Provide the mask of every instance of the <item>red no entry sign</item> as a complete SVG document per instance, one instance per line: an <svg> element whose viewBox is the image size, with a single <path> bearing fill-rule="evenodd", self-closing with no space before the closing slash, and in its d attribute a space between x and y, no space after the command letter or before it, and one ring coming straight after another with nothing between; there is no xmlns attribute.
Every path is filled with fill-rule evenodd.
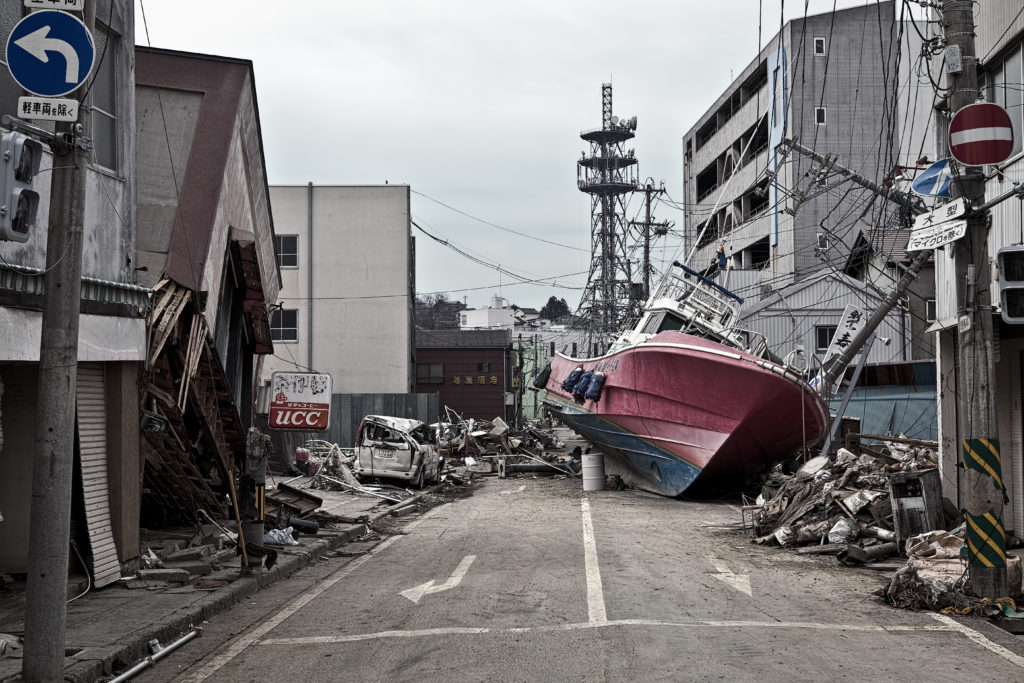
<svg viewBox="0 0 1024 683"><path fill-rule="evenodd" d="M949 132L949 145L952 156L958 161L969 166L1001 163L1011 155L1014 143L1013 127L1009 116L1001 106L989 103L977 103L965 107L956 112L950 123Z"/></svg>

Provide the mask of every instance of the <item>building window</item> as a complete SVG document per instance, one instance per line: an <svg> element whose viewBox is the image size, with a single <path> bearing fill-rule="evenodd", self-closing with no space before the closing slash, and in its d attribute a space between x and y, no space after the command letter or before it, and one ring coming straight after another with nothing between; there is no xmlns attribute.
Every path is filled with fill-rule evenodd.
<svg viewBox="0 0 1024 683"><path fill-rule="evenodd" d="M292 342L297 341L298 323L298 313L297 309L277 309L272 312L270 324L271 332L271 337L273 341Z"/></svg>
<svg viewBox="0 0 1024 683"><path fill-rule="evenodd" d="M833 325L820 325L815 326L816 348L816 352L822 353L828 350L832 338L836 332L837 326Z"/></svg>
<svg viewBox="0 0 1024 683"><path fill-rule="evenodd" d="M417 364L417 384L444 384L444 375L443 364Z"/></svg>
<svg viewBox="0 0 1024 683"><path fill-rule="evenodd" d="M825 37L814 37L814 55L825 55Z"/></svg>
<svg viewBox="0 0 1024 683"><path fill-rule="evenodd" d="M477 372L490 372L490 365L492 365L489 362L485 363L477 363Z"/></svg>
<svg viewBox="0 0 1024 683"><path fill-rule="evenodd" d="M824 233L817 233L816 237L817 241L817 249L820 251L826 251L829 247L827 235Z"/></svg>
<svg viewBox="0 0 1024 683"><path fill-rule="evenodd" d="M937 318L937 310L936 299L926 299L926 321L930 323L935 322Z"/></svg>
<svg viewBox="0 0 1024 683"><path fill-rule="evenodd" d="M298 267L298 235L278 235L276 238L277 264L279 268L294 268Z"/></svg>
<svg viewBox="0 0 1024 683"><path fill-rule="evenodd" d="M94 164L116 172L119 168L118 157L118 137L116 95L116 69L119 41L118 36L97 25L94 35L97 63L89 96L92 108L90 122L94 145Z"/></svg>
<svg viewBox="0 0 1024 683"><path fill-rule="evenodd" d="M826 125L826 107L815 107L815 118L816 124L821 125Z"/></svg>

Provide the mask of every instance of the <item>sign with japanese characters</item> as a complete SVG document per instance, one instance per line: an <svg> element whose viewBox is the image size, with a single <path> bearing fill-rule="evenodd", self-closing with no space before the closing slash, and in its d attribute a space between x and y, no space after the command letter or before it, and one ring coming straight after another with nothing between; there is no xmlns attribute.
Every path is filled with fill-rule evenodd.
<svg viewBox="0 0 1024 683"><path fill-rule="evenodd" d="M24 0L24 6L33 9L45 9L71 11L83 11L85 4L85 0Z"/></svg>
<svg viewBox="0 0 1024 683"><path fill-rule="evenodd" d="M912 231L906 248L907 252L919 251L927 249L931 249L954 242L964 236L967 230L967 220L955 220L938 224L931 227Z"/></svg>
<svg viewBox="0 0 1024 683"><path fill-rule="evenodd" d="M36 120L67 121L77 121L78 115L79 102L73 99L29 97L23 96L18 99L18 118Z"/></svg>
<svg viewBox="0 0 1024 683"><path fill-rule="evenodd" d="M326 430L330 423L330 409L332 390L332 379L330 374L274 372L271 379L272 395L268 418L269 428L311 431L319 431Z"/></svg>
<svg viewBox="0 0 1024 683"><path fill-rule="evenodd" d="M852 305L847 305L829 345L822 363L826 364L831 359L841 354L852 342L855 337L865 325L866 320L864 312Z"/></svg>
<svg viewBox="0 0 1024 683"><path fill-rule="evenodd" d="M968 208L967 199L961 198L956 200L942 205L927 213L921 214L915 218L914 223L913 230L920 230L932 227L941 223L959 218L963 216L967 213Z"/></svg>

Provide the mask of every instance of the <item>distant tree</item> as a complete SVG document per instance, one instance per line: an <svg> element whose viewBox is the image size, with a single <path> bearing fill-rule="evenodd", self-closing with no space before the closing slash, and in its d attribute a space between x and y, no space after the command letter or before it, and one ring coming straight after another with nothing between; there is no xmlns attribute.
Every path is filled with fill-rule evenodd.
<svg viewBox="0 0 1024 683"><path fill-rule="evenodd" d="M434 294L416 295L414 309L415 322L417 329L433 330L458 329L458 312L466 307L459 301L449 301L445 293Z"/></svg>
<svg viewBox="0 0 1024 683"><path fill-rule="evenodd" d="M559 299L552 295L545 305L540 311L540 316L545 319L554 320L570 313L569 307L565 299Z"/></svg>

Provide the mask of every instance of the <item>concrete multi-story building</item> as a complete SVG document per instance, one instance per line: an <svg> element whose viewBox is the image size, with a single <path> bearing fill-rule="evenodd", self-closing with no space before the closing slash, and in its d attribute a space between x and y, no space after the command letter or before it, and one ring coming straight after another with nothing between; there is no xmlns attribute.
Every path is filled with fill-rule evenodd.
<svg viewBox="0 0 1024 683"><path fill-rule="evenodd" d="M933 152L931 136L925 136L932 93L913 73L921 41L914 29L898 22L894 2L882 2L808 17L787 22L683 137L686 256L691 267L713 274L718 272L719 250L725 254L726 272L718 274L719 281L747 300L748 309L740 310L745 325L756 328L767 324L750 318L745 312L771 293L786 298L785 287L822 271L840 274L860 233L880 234L901 226L896 208L837 173L831 164L838 164L880 183ZM787 329L782 342L768 338L773 350L781 356L800 345L809 350L818 347L814 325ZM901 360L904 346L915 343L911 331L897 344L873 349L869 361ZM824 165L781 144L787 137L830 159ZM820 326L836 325L842 310L824 301ZM839 276L834 280L844 296L858 297L858 289Z"/></svg>
<svg viewBox="0 0 1024 683"><path fill-rule="evenodd" d="M276 352L263 366L263 381L268 382L273 371L312 371L331 374L334 394L406 394L414 391L414 242L410 232L410 187L402 185L352 186L309 185L270 187L282 284L279 307L272 311L271 329Z"/></svg>

